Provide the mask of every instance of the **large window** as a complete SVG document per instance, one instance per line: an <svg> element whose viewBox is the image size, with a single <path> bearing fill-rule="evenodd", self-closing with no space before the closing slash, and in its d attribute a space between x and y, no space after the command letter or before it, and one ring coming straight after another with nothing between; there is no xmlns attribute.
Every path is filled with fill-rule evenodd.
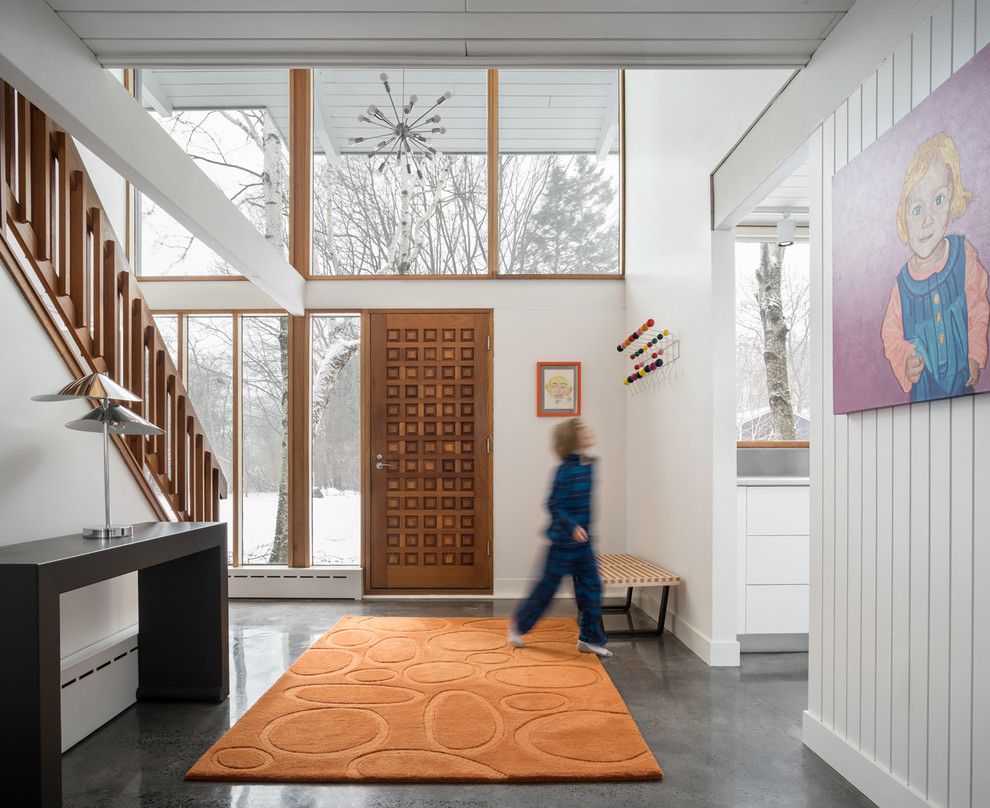
<svg viewBox="0 0 990 808"><path fill-rule="evenodd" d="M248 315L241 318L242 417L242 471L243 487L241 541L241 561L246 564L286 564L288 560L288 437L287 429L288 401L288 318L276 315Z"/></svg>
<svg viewBox="0 0 990 808"><path fill-rule="evenodd" d="M172 359L177 368L181 367L179 356L179 339L178 335L179 323L179 316L174 314L160 314L154 316L155 322Z"/></svg>
<svg viewBox="0 0 990 808"><path fill-rule="evenodd" d="M287 255L288 186L288 70L141 70L140 75L140 97L145 107L168 133L276 248ZM140 274L147 276L174 275L223 275L236 274L228 264L149 199L140 198Z"/></svg>
<svg viewBox="0 0 990 808"><path fill-rule="evenodd" d="M141 102L171 136L275 247L287 256L291 195L288 154L312 149L311 277L402 277L499 276L604 277L622 274L622 73L614 70L450 69L314 69L311 82L292 81L288 70L138 70ZM233 268L148 199L138 199L138 271L145 276L209 276L237 274ZM289 132L290 110L311 107L313 130Z"/></svg>
<svg viewBox="0 0 990 808"><path fill-rule="evenodd" d="M313 272L318 275L453 275L487 273L487 71L474 69L400 70L384 72L373 70L316 70L313 79L314 159ZM412 127L403 138L394 137L396 129Z"/></svg>
<svg viewBox="0 0 990 808"><path fill-rule="evenodd" d="M289 558L290 501L288 463L289 319L278 313L191 313L159 312L154 317L184 377L188 394L227 481L228 497L220 501L220 518L229 524L228 562L235 565L287 565ZM306 492L311 513L310 551L313 566L357 565L361 558L361 319L359 314L316 313L309 315L311 391L309 417L312 428L311 459L312 475Z"/></svg>
<svg viewBox="0 0 990 808"><path fill-rule="evenodd" d="M785 248L766 241L736 241L737 439L741 441L807 441L810 433L810 360L809 329L810 299L809 248L806 241Z"/></svg>
<svg viewBox="0 0 990 808"><path fill-rule="evenodd" d="M360 382L360 316L313 315L311 319L312 375L311 419L312 425L312 560L315 565L357 565L360 560L361 507L360 502L361 445L360 432L361 397Z"/></svg>
<svg viewBox="0 0 990 808"><path fill-rule="evenodd" d="M501 70L498 77L499 133L499 272L504 274L603 275L620 273L620 158L619 73L608 70Z"/></svg>
<svg viewBox="0 0 990 808"><path fill-rule="evenodd" d="M207 437L229 485L232 480L233 415L233 326L231 315L189 316L184 322L186 348L185 365L186 385L191 402L200 419ZM229 493L228 498L220 500L220 518L230 525L232 521L232 499ZM228 531L228 560L233 561L232 533Z"/></svg>

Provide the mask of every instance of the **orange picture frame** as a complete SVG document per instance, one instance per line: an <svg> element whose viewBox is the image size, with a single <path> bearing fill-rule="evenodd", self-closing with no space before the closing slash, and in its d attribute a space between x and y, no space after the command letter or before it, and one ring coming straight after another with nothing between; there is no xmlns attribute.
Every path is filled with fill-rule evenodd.
<svg viewBox="0 0 990 808"><path fill-rule="evenodd" d="M536 417L578 417L581 413L581 362L571 361L547 361L536 363Z"/></svg>

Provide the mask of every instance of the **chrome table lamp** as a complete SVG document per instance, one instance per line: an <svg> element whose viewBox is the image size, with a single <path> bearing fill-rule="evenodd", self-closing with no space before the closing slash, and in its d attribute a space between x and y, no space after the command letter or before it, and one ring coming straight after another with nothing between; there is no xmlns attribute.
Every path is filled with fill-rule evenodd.
<svg viewBox="0 0 990 808"><path fill-rule="evenodd" d="M109 467L109 438L110 434L151 436L164 434L163 430L127 409L113 402L134 402L142 400L104 374L93 373L70 383L56 393L34 396L33 400L46 402L76 399L86 399L99 402L99 406L83 417L67 423L66 427L72 430L103 433L103 445L105 525L83 528L83 536L89 538L108 539L130 537L133 531L131 525L112 524Z"/></svg>

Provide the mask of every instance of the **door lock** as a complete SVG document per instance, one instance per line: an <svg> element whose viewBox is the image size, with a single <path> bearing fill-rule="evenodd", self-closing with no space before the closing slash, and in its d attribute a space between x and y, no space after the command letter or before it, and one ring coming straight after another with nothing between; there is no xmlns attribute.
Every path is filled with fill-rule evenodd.
<svg viewBox="0 0 990 808"><path fill-rule="evenodd" d="M383 462L383 454L379 452L376 456L376 462L375 467L378 471L384 468L391 468L394 466L392 464Z"/></svg>

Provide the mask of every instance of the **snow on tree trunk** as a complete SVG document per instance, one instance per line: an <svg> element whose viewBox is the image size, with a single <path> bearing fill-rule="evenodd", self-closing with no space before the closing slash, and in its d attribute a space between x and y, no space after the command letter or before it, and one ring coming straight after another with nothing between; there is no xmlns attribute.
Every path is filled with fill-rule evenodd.
<svg viewBox="0 0 990 808"><path fill-rule="evenodd" d="M315 375L312 392L312 429L314 435L317 431L338 379L349 361L358 349L360 344L360 340L343 340L334 344L332 349L328 351Z"/></svg>
<svg viewBox="0 0 990 808"><path fill-rule="evenodd" d="M775 440L794 440L796 436L792 403L788 377L787 345L788 327L783 314L782 305L781 284L784 247L774 246L772 255L769 243L763 242L761 246L759 267L757 271L757 298L763 330L764 348L764 361L773 436Z"/></svg>
<svg viewBox="0 0 990 808"><path fill-rule="evenodd" d="M288 564L288 386L285 382L282 387L281 404L281 437L280 470L274 539L269 558L269 564ZM281 378L287 383L288 377L288 316L279 318L279 346Z"/></svg>

